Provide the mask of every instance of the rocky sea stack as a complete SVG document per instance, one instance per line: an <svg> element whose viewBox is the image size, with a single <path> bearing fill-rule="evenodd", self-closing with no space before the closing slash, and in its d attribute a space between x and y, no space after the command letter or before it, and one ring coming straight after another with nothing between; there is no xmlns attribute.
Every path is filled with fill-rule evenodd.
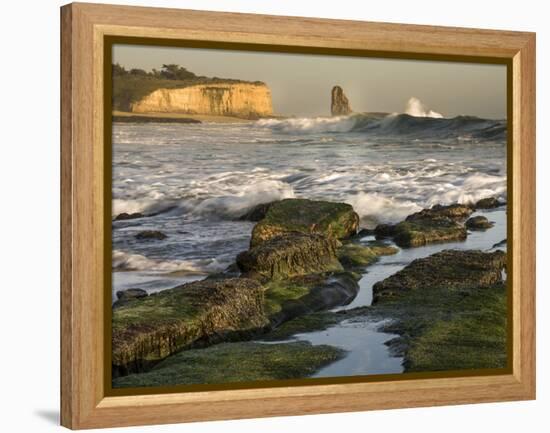
<svg viewBox="0 0 550 433"><path fill-rule="evenodd" d="M340 116L352 114L352 110L348 99L344 93L343 89L339 86L333 86L331 93L331 114L334 116Z"/></svg>

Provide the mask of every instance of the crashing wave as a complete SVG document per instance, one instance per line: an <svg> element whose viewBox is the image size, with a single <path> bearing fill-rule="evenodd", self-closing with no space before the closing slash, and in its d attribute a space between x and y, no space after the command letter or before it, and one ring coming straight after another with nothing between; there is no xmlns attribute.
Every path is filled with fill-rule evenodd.
<svg viewBox="0 0 550 433"><path fill-rule="evenodd" d="M408 114L381 114L358 113L347 116L280 119L263 119L256 122L256 126L262 128L268 128L280 133L295 134L316 134L361 133L375 137L408 136L415 138L435 140L435 139L462 138L477 139L487 141L506 141L507 125L505 120L484 119L472 116L458 116L451 118L437 117L432 111L431 115L415 116Z"/></svg>
<svg viewBox="0 0 550 433"><path fill-rule="evenodd" d="M113 270L122 271L129 271L134 270L160 272L171 272L182 271L192 273L206 273L216 271L223 269L223 264L218 263L216 259L190 260L162 260L152 259L140 254L126 252L119 250L113 250L112 257L112 264Z"/></svg>
<svg viewBox="0 0 550 433"><path fill-rule="evenodd" d="M405 113L406 114L416 117L444 118L444 116L439 113L427 108L419 99L415 97L411 97L408 101L406 106Z"/></svg>

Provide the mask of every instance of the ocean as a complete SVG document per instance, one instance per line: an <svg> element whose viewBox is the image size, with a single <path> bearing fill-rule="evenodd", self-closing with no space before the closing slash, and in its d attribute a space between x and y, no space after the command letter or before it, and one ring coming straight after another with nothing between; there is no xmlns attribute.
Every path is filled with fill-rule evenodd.
<svg viewBox="0 0 550 433"><path fill-rule="evenodd" d="M506 201L506 121L463 116L453 118L417 117L406 115L363 114L344 117L271 119L235 124L146 124L114 123L113 142L112 214L140 212L148 217L113 222L113 300L116 291L129 288L142 288L152 293L223 270L233 263L237 254L247 249L253 223L237 219L256 204L294 197L345 202L351 204L360 216L362 227L373 227L377 224L397 222L412 213L435 204L468 203L487 197L499 197ZM486 243L505 239L505 212L501 211ZM143 230L160 230L168 236L163 240L137 240L135 234Z"/></svg>

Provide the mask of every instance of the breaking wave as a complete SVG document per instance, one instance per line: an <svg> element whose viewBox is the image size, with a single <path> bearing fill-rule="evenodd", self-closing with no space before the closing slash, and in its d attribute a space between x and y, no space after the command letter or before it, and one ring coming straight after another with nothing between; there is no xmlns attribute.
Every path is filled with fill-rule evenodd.
<svg viewBox="0 0 550 433"><path fill-rule="evenodd" d="M231 219L237 218L253 207L259 204L295 197L292 185L279 180L262 179L254 180L252 173L248 184L243 184L243 176L239 176L229 179L225 179L224 185L217 185L213 182L195 183L192 188L175 191L186 194L178 198L167 194L159 194L159 199L153 199L148 195L142 198L126 199L114 199L112 206L112 217L122 213L141 213L147 216L168 212L173 215L184 214L191 216L216 216L220 218Z"/></svg>
<svg viewBox="0 0 550 433"><path fill-rule="evenodd" d="M199 260L162 260L150 259L143 255L134 253L130 253L119 250L113 250L112 257L112 264L113 270L122 271L133 271L138 270L143 271L166 272L171 272L182 271L192 273L205 273L217 271L223 269L224 264L219 263L215 258Z"/></svg>
<svg viewBox="0 0 550 433"><path fill-rule="evenodd" d="M279 133L294 134L316 134L361 133L375 137L408 136L416 138L437 139L457 138L462 140L467 139L495 141L504 141L506 137L506 120L500 120L484 119L472 116L459 116L452 118L445 118L439 113L426 109L417 99L418 103L410 101L407 109L408 113L400 114L353 114L349 116L302 118L280 119L261 119L254 124L260 128L267 128Z"/></svg>
<svg viewBox="0 0 550 433"><path fill-rule="evenodd" d="M427 108L419 99L415 97L411 97L407 103L405 111L406 114L416 117L423 117L440 118L445 117L439 113Z"/></svg>

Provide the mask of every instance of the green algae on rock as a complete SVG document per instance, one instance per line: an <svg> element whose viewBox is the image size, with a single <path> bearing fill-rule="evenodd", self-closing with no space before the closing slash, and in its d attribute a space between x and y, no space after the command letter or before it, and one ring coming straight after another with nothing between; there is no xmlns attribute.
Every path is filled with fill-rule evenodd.
<svg viewBox="0 0 550 433"><path fill-rule="evenodd" d="M356 233L359 223L359 217L350 204L322 201L317 201L305 199L284 199L269 206L264 218L257 223L252 232L251 247L257 246L261 243L285 233L292 232L307 233L305 234L315 233L324 235L329 238L342 239L352 236Z"/></svg>
<svg viewBox="0 0 550 433"><path fill-rule="evenodd" d="M237 333L255 333L269 323L264 311L264 292L262 287L257 281L244 278L233 278L218 280L206 280L189 283L139 299L130 300L114 310L112 320L112 359L114 376L142 370L173 353L200 341L203 344L219 341L225 335Z"/></svg>
<svg viewBox="0 0 550 433"><path fill-rule="evenodd" d="M337 251L337 257L344 268L349 270L362 268L371 264L378 260L380 256L394 254L398 252L398 248L388 245L374 245L366 246L356 243L349 242L343 245Z"/></svg>
<svg viewBox="0 0 550 433"><path fill-rule="evenodd" d="M202 349L193 349L180 352L164 360L147 373L135 374L114 379L113 384L114 388L131 387L141 387L175 385L208 384L235 383L257 381L296 379L310 376L323 367L341 358L344 353L341 349L326 345L312 345L307 342L300 342L273 344L266 344L254 342L238 342L234 343L224 343Z"/></svg>
<svg viewBox="0 0 550 433"><path fill-rule="evenodd" d="M405 220L395 225L387 224L382 224L376 227L375 231L377 238L391 237L398 246L405 247L414 247L423 246L432 243L466 240L467 234L467 230L461 222L473 212L473 209L469 206L458 204L445 206L436 205L429 209L425 209L421 211L408 216Z"/></svg>
<svg viewBox="0 0 550 433"><path fill-rule="evenodd" d="M244 275L257 275L270 279L282 279L300 275L343 270L342 266L336 256L337 241L317 234L288 233L269 239L253 247L237 256L237 264Z"/></svg>
<svg viewBox="0 0 550 433"><path fill-rule="evenodd" d="M416 213L409 215L406 219L406 221L411 221L427 219L449 218L455 220L463 220L468 217L473 213L472 207L468 205L458 204L453 204L449 205L435 205L428 209L424 209Z"/></svg>
<svg viewBox="0 0 550 433"><path fill-rule="evenodd" d="M488 253L475 250L446 250L428 257L415 260L405 268L374 286L374 305L369 313L395 319L383 327L384 332L397 333L398 337L388 343L394 353L404 357L405 371L436 371L478 368L501 368L506 366L507 354L507 321L507 297L502 272L506 265L506 254L501 251Z"/></svg>
<svg viewBox="0 0 550 433"><path fill-rule="evenodd" d="M461 240L465 240L467 236L467 232L464 226L448 218L443 218L433 219L428 218L424 219L418 219L411 221L405 221L400 223L395 226L393 238L396 244L402 247L416 247L434 243L454 241Z"/></svg>
<svg viewBox="0 0 550 433"><path fill-rule="evenodd" d="M427 297L425 291L420 290L408 292L400 298L376 306L377 313L393 316L395 320L382 328L384 332L395 333L400 336L387 343L393 353L404 358L405 371L447 371L486 368L502 368L506 366L507 358L507 300L505 283L500 282L486 287L482 285L457 290L441 287L431 289Z"/></svg>
<svg viewBox="0 0 550 433"><path fill-rule="evenodd" d="M445 371L461 369L504 368L507 363L507 300L504 284L483 288L477 292L458 299L454 308L455 314L434 320L430 326L416 338L411 341L410 349L406 352L405 363L408 371Z"/></svg>
<svg viewBox="0 0 550 433"><path fill-rule="evenodd" d="M373 287L373 299L374 303L390 298L400 297L405 293L410 291L419 290L426 292L424 296L430 296L428 291L433 288L444 287L450 289L459 289L494 284L502 280L502 271L506 266L507 255L500 250L488 253L477 250L444 250L428 257L417 259L400 271L382 281L376 283Z"/></svg>
<svg viewBox="0 0 550 433"><path fill-rule="evenodd" d="M273 328L291 319L308 314L347 304L353 300L359 291L356 275L350 272L339 272L341 273L314 274L266 283L265 300L265 309Z"/></svg>
<svg viewBox="0 0 550 433"><path fill-rule="evenodd" d="M347 312L345 309L337 312L327 311L321 311L296 317L296 318L289 320L262 336L262 341L277 341L286 340L296 335L301 333L321 331L348 318Z"/></svg>

